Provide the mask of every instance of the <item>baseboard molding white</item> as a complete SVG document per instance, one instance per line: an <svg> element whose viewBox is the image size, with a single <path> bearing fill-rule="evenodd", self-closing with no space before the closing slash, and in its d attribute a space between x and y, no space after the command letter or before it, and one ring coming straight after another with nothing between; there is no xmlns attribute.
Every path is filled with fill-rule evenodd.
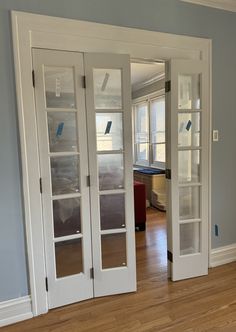
<svg viewBox="0 0 236 332"><path fill-rule="evenodd" d="M210 267L214 267L222 265L236 261L236 244L226 246L217 248L212 250L211 253L210 263Z"/></svg>
<svg viewBox="0 0 236 332"><path fill-rule="evenodd" d="M33 316L31 304L31 300L30 296L24 296L26 297L22 297L15 299L11 300L2 302L0 304L0 327L12 324L21 321L34 317Z"/></svg>

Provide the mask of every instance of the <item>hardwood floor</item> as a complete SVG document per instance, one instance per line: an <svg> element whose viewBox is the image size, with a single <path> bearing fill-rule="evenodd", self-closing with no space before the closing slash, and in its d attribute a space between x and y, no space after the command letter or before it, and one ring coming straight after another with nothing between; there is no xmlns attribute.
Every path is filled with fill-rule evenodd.
<svg viewBox="0 0 236 332"><path fill-rule="evenodd" d="M72 332L94 331L98 332L115 331L122 331L139 332L143 331L156 332L169 331L173 332L214 331L231 332L236 331L236 263L229 264L209 270L209 276L172 283L167 280L165 214L161 212L156 213L154 209L149 209L147 227L146 232L136 232L137 248L137 261L138 291L134 293L94 299L52 310L48 314L1 329L1 332Z"/></svg>

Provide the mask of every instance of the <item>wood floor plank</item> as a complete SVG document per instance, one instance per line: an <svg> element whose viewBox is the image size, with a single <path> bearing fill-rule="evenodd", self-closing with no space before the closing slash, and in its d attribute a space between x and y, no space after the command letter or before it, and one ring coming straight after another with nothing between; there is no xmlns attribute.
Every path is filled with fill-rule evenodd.
<svg viewBox="0 0 236 332"><path fill-rule="evenodd" d="M52 310L48 314L1 329L1 332L100 332L199 332L205 331L214 332L236 332L236 262L208 270L210 275L173 283L167 279L166 240L166 230L165 213L149 208L146 232L136 232L137 275L138 283L138 292L94 299Z"/></svg>

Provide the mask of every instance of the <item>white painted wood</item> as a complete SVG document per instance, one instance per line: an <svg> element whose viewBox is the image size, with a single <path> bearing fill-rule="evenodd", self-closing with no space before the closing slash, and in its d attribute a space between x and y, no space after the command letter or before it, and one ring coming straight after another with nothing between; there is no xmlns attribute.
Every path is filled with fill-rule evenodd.
<svg viewBox="0 0 236 332"><path fill-rule="evenodd" d="M211 40L142 30L59 18L12 11L12 28L17 98L18 114L20 134L24 204L29 275L32 303L32 311L35 316L47 312L48 308L45 286L45 262L43 236L43 228L41 206L41 198L39 192L39 163L38 144L36 132L36 117L34 101L34 96L31 79L32 63L31 51L32 47L37 47L53 49L74 51L123 53L130 54L131 58L168 59L174 58L195 59L204 59L207 63L211 74ZM209 102L211 102L211 81L209 91ZM211 234L211 226L209 222L209 239ZM211 119L211 106L208 119ZM212 166L209 163L209 175ZM211 177L209 176L209 188Z"/></svg>
<svg viewBox="0 0 236 332"><path fill-rule="evenodd" d="M229 11L236 12L236 4L235 0L180 0L182 1L198 5L206 6L210 7L224 10Z"/></svg>
<svg viewBox="0 0 236 332"><path fill-rule="evenodd" d="M31 297L29 296L24 296L26 297L21 297L19 298L6 301L0 303L0 327L16 323L17 322L25 320L33 317L32 309L31 304Z"/></svg>
<svg viewBox="0 0 236 332"><path fill-rule="evenodd" d="M236 261L236 244L231 244L231 245L220 247L216 249L211 250L210 257L210 267L214 267L230 263Z"/></svg>
<svg viewBox="0 0 236 332"><path fill-rule="evenodd" d="M42 196L44 221L45 247L46 261L48 284L48 294L49 308L57 307L89 298L93 297L93 283L90 276L90 270L92 266L90 216L89 193L89 189L86 182L88 171L87 142L85 102L84 90L82 86L82 77L84 74L83 59L83 55L79 53L45 50L33 49L33 62L35 73L35 94L39 143L39 151L43 189ZM44 71L44 66L52 66L69 68L73 68L75 79L75 95L76 105L74 110L77 117L77 127L79 158L80 200L80 206L82 234L76 235L75 238L81 238L82 235L82 246L83 272L75 275L67 276L63 278L56 278L55 244L59 241L54 241L53 210L52 199L56 196L52 197L50 157L47 116L47 112L51 109L46 107L45 94ZM60 240L69 240L74 239L73 236L64 237ZM65 195L64 199L72 198L70 194ZM61 113L65 111L58 108ZM68 152L64 154L68 157ZM63 155L63 152L57 155Z"/></svg>
<svg viewBox="0 0 236 332"><path fill-rule="evenodd" d="M133 170L132 159L131 104L130 62L129 55L105 54L87 54L85 56L86 94L87 119L88 131L89 159L91 182L91 208L92 230L93 253L94 275L94 296L101 296L136 291L136 274L135 241L134 211L133 192ZM124 166L125 212L126 225L125 229L109 231L110 234L126 232L126 244L127 266L110 269L102 269L102 256L101 241L100 222L100 211L99 198L104 192L98 192L99 185L98 176L98 169L96 145L96 111L94 103L94 95L93 72L93 68L117 69L122 70L121 83L123 106L121 110L123 114L123 136L124 152L123 150ZM108 190L106 194L118 194L122 191L118 190ZM109 113L109 108L104 112Z"/></svg>
<svg viewBox="0 0 236 332"><path fill-rule="evenodd" d="M171 91L166 94L166 111L168 119L167 130L168 143L167 146L167 168L171 169L171 180L167 180L168 186L168 250L173 254L173 261L170 265L171 269L171 277L173 281L204 275L208 274L208 237L209 221L208 208L209 188L208 184L209 170L209 142L208 138L209 118L209 104L208 100L209 88L209 74L206 62L193 60L171 60L167 65L167 72L166 74L167 80L171 80ZM183 187L178 180L178 147L178 74L201 74L201 86L200 90L201 100L201 125L200 129L201 141L200 176L200 183L183 184L186 187L196 187L200 188L200 249L199 253L186 255L181 255L180 250L180 224L187 224L189 220L179 221L179 188ZM196 219L191 221L195 223Z"/></svg>

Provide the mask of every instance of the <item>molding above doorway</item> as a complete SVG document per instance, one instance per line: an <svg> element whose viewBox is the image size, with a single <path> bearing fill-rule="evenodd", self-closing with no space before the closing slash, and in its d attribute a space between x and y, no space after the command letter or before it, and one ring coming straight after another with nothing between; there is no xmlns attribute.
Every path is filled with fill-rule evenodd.
<svg viewBox="0 0 236 332"><path fill-rule="evenodd" d="M235 0L181 0L181 1L190 3L194 4L199 5L210 7L223 10L234 12L236 12L236 4Z"/></svg>
<svg viewBox="0 0 236 332"><path fill-rule="evenodd" d="M46 271L45 267L43 225L43 221L39 183L40 174L35 105L34 98L34 90L32 84L32 48L39 48L79 52L93 52L129 54L133 58L143 58L168 60L172 58L179 59L199 59L208 62L209 74L211 78L211 40L207 39L169 34L143 30L62 18L52 17L13 11L12 16L13 50L14 50L15 72L21 153L23 181L23 187L27 248L27 254L33 316L35 316L48 312L48 305L45 284ZM211 123L211 98L209 94L209 123ZM209 146L209 158L211 158L211 146ZM211 174L211 161L209 167L209 174ZM209 128L209 143L211 136L211 132ZM211 188L210 177L209 175L209 188ZM211 91L211 81L208 89ZM209 204L209 216L211 210Z"/></svg>

